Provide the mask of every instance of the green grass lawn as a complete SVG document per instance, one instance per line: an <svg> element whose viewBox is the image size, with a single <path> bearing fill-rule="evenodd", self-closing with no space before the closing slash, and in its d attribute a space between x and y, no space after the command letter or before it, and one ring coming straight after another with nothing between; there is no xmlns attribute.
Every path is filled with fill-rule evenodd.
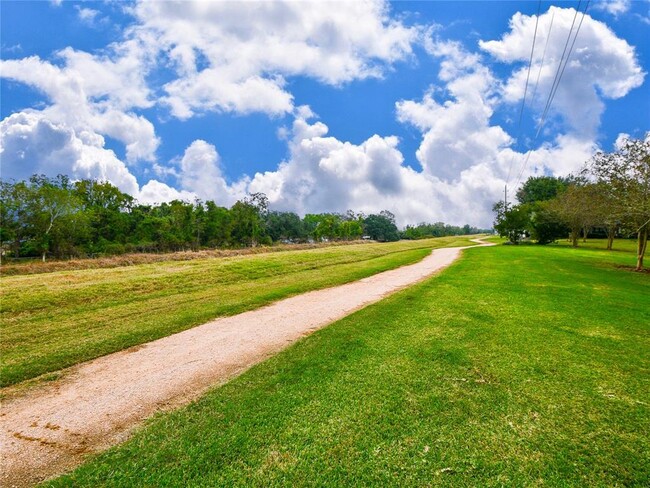
<svg viewBox="0 0 650 488"><path fill-rule="evenodd" d="M436 247L472 245L467 237L446 238L381 244L362 244L247 256L186 261L172 261L117 268L65 271L34 275L6 276L0 278L2 297L0 305L0 386L10 385L90 359L162 337L197 325L217 317L239 313L291 295L360 279L375 273L418 261Z"/></svg>
<svg viewBox="0 0 650 488"><path fill-rule="evenodd" d="M185 408L154 418L129 441L99 456L69 475L52 482L47 486L613 486L647 486L650 475L650 278L621 268L630 256L590 249L532 246L500 246L469 250L461 260L438 276L360 311L312 335Z"/></svg>
<svg viewBox="0 0 650 488"><path fill-rule="evenodd" d="M629 259L632 264L636 264L636 259L637 243L636 239L615 239L613 245L612 252L618 252L629 253ZM606 249L607 243L607 239L588 239L584 243L581 237L578 242L578 248L599 249ZM550 246L558 246L569 247L573 244L567 239L563 239Z"/></svg>

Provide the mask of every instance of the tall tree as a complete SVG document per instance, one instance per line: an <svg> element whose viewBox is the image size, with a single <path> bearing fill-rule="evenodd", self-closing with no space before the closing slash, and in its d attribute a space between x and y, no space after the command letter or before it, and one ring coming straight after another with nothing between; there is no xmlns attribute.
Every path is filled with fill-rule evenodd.
<svg viewBox="0 0 650 488"><path fill-rule="evenodd" d="M205 215L203 218L203 230L201 244L214 247L224 247L231 244L232 222L231 212L226 208L217 206L212 200L205 203Z"/></svg>
<svg viewBox="0 0 650 488"><path fill-rule="evenodd" d="M274 241L303 241L306 237L306 233L304 227L303 222L297 214L290 212L269 212L266 218L266 227L270 237Z"/></svg>
<svg viewBox="0 0 650 488"><path fill-rule="evenodd" d="M546 201L550 200L554 198L568 187L569 183L569 178L549 176L539 176L535 177L529 177L516 194L517 200L522 204L529 204L537 202Z"/></svg>
<svg viewBox="0 0 650 488"><path fill-rule="evenodd" d="M551 201L548 208L559 217L560 221L566 225L570 231L570 236L573 247L578 247L578 242L581 232L587 232L590 227L597 223L597 216L593 209L593 203L598 190L597 186L592 184L585 185L571 185L555 199Z"/></svg>
<svg viewBox="0 0 650 488"><path fill-rule="evenodd" d="M19 257L22 246L30 237L29 221L30 219L30 209L29 204L32 199L32 189L23 181L19 182L0 182L0 246L3 252L7 249L11 252L14 257Z"/></svg>
<svg viewBox="0 0 650 488"><path fill-rule="evenodd" d="M28 195L29 221L43 261L50 249L52 235L57 234L66 218L72 218L81 208L81 201L73 194L71 185L68 176L60 175L51 179L43 175L35 175L30 178L29 183L31 191Z"/></svg>
<svg viewBox="0 0 650 488"><path fill-rule="evenodd" d="M588 169L604 187L609 189L608 197L612 203L616 216L632 228L637 235L637 270L643 269L644 256L646 251L650 224L650 133L647 133L645 139L639 140L630 139L617 151L610 153L599 152L591 159Z"/></svg>
<svg viewBox="0 0 650 488"><path fill-rule="evenodd" d="M260 244L270 243L264 224L268 210L268 198L262 193L253 193L243 200L236 202L230 210L232 221L232 237L236 245L250 246L254 247Z"/></svg>
<svg viewBox="0 0 650 488"><path fill-rule="evenodd" d="M529 214L523 205L510 206L501 201L493 205L493 210L496 214L496 218L493 225L495 229L501 237L505 237L514 244L518 244L528 228L530 222L530 218Z"/></svg>
<svg viewBox="0 0 650 488"><path fill-rule="evenodd" d="M364 232L373 239L382 242L399 241L399 233L395 223L395 217L391 212L384 210L378 215L373 213L364 219Z"/></svg>
<svg viewBox="0 0 650 488"><path fill-rule="evenodd" d="M134 200L130 195L122 192L109 182L103 182L87 179L74 182L74 193L80 201L89 223L90 229L89 237L92 242L87 245L92 252L104 252L112 245L123 251L123 244L128 240L130 223L130 214Z"/></svg>

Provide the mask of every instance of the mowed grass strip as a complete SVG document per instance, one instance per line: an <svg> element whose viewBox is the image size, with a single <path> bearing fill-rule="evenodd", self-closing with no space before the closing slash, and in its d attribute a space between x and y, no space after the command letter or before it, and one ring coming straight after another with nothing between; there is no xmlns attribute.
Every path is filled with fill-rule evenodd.
<svg viewBox="0 0 650 488"><path fill-rule="evenodd" d="M360 311L312 335L185 408L154 419L129 441L46 486L460 486L646 486L650 475L650 335L649 276L616 268L620 255L601 251L531 246L470 249L460 261L435 278Z"/></svg>
<svg viewBox="0 0 650 488"><path fill-rule="evenodd" d="M109 269L84 270L4 277L0 280L2 295L0 306L0 385L7 386L90 359L162 337L200 324L220 316L231 315L255 308L294 294L356 280L382 271L418 261L436 247L472 245L468 237L447 238L380 244L342 246L250 256L186 261L174 261Z"/></svg>

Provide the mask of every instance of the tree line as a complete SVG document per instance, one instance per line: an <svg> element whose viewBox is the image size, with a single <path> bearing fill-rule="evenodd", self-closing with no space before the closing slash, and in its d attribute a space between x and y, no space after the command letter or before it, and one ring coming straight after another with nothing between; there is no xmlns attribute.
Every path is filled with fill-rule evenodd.
<svg viewBox="0 0 650 488"><path fill-rule="evenodd" d="M637 270L642 270L650 226L650 139L642 140L628 140L619 150L609 153L597 152L578 174L565 177L542 176L529 178L517 192L516 197L519 203L515 205L502 201L495 204L493 208L496 214L494 228L503 237L516 244L523 236L528 236L540 244L547 244L568 237L576 248L582 235L585 240L587 235L597 233L607 238L607 249L611 251L615 236L637 237Z"/></svg>
<svg viewBox="0 0 650 488"><path fill-rule="evenodd" d="M308 214L301 218L293 212L269 211L267 197L261 193L250 194L227 209L210 200L189 202L178 200L156 205L143 205L108 182L86 179L75 182L63 174L51 179L42 175L34 175L26 181L0 181L0 247L3 257L42 257L67 258L142 252L161 252L210 248L237 248L284 243L343 241L365 238L381 241L476 233L480 230L469 226L457 227L442 223L413 225L400 232L397 227L394 214L385 210L377 214L366 215L349 210L345 214L333 213Z"/></svg>

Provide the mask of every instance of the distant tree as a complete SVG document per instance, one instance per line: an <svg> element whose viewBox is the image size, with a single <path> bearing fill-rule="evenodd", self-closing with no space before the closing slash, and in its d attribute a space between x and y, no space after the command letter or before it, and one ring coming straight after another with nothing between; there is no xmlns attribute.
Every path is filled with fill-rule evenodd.
<svg viewBox="0 0 650 488"><path fill-rule="evenodd" d="M568 187L570 179L568 178L549 176L539 176L535 177L529 177L515 195L520 204L529 204L537 202L546 201L550 200L554 198Z"/></svg>
<svg viewBox="0 0 650 488"><path fill-rule="evenodd" d="M591 196L590 207L595 225L604 228L607 236L607 250L612 250L614 239L617 233L621 228L622 221L620 216L616 209L617 202L613 197L613 193L610 187L603 182L599 182L594 185L594 190Z"/></svg>
<svg viewBox="0 0 650 488"><path fill-rule="evenodd" d="M612 203L617 217L632 228L637 235L637 270L643 269L643 262L647 244L650 225L650 133L647 133L644 140L628 140L623 147L612 153L597 153L588 164L588 169L598 182L604 184L609 190L608 197Z"/></svg>
<svg viewBox="0 0 650 488"><path fill-rule="evenodd" d="M395 217L391 212L384 210L379 215L373 214L365 218L364 223L364 233L373 239L381 242L394 241L399 240L399 233L395 223Z"/></svg>
<svg viewBox="0 0 650 488"><path fill-rule="evenodd" d="M266 216L268 212L268 198L262 193L253 193L243 200L236 202L230 210L232 221L232 231L231 235L233 240L236 245L254 247L260 244L269 244L271 241L266 233L266 229L264 224Z"/></svg>
<svg viewBox="0 0 650 488"><path fill-rule="evenodd" d="M493 206L493 210L496 214L496 218L493 225L495 229L501 237L505 237L514 244L518 244L525 234L530 222L528 213L524 206L520 205L511 206L505 204L502 200Z"/></svg>
<svg viewBox="0 0 650 488"><path fill-rule="evenodd" d="M30 188L24 181L18 182L3 182L0 182L0 245L3 251L6 249L10 251L15 258L20 255L22 246L30 237L29 221L30 219L30 211L29 204L32 197Z"/></svg>
<svg viewBox="0 0 650 488"><path fill-rule="evenodd" d="M270 238L274 241L303 241L307 235L304 227L303 222L297 214L290 212L278 212L274 211L267 214L266 221L266 228Z"/></svg>
<svg viewBox="0 0 650 488"><path fill-rule="evenodd" d="M573 247L577 247L581 231L586 236L589 229L598 222L598 216L594 209L594 203L598 197L599 187L593 184L588 184L584 185L571 185L566 190L550 203L549 209L559 217L560 221L568 227L570 231L570 236Z"/></svg>
<svg viewBox="0 0 650 488"><path fill-rule="evenodd" d="M341 217L336 214L328 213L320 215L322 216L314 232L314 236L319 240L325 239L326 240L337 240L340 236Z"/></svg>
<svg viewBox="0 0 650 488"><path fill-rule="evenodd" d="M123 244L127 241L130 231L130 211L134 202L133 197L121 191L109 182L103 182L87 179L74 182L74 193L81 203L89 228L86 248L93 252L104 252L107 245Z"/></svg>
<svg viewBox="0 0 650 488"><path fill-rule="evenodd" d="M402 237L405 239L409 239L413 240L422 238L424 235L421 228L423 224L418 225L420 226L415 226L407 225L402 233Z"/></svg>
<svg viewBox="0 0 650 488"><path fill-rule="evenodd" d="M74 216L81 208L81 202L73 193L68 176L60 175L51 179L43 175L34 175L29 179L28 206L28 222L33 234L37 248L41 254L43 262L50 249L53 235L63 236L67 235L61 228L66 221L72 221Z"/></svg>
<svg viewBox="0 0 650 488"><path fill-rule="evenodd" d="M345 215L341 215L341 222L339 226L339 238L343 240L353 240L361 238L363 234L363 221L364 217L362 213L357 214L351 210L348 210Z"/></svg>
<svg viewBox="0 0 650 488"><path fill-rule="evenodd" d="M205 213L203 217L203 231L201 235L201 244L213 247L225 247L231 244L231 237L233 225L232 220L232 216L230 210L226 208L217 206L212 200L205 203Z"/></svg>
<svg viewBox="0 0 650 488"><path fill-rule="evenodd" d="M552 207L553 200L537 202L525 205L529 218L529 224L528 229L532 238L539 244L548 244L554 242L559 238L566 237L569 232L568 228L557 213Z"/></svg>

